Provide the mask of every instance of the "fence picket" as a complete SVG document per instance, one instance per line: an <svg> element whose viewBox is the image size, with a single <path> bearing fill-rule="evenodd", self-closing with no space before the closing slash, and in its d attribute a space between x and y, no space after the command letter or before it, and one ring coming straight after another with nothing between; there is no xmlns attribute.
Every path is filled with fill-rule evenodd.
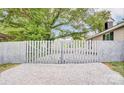
<svg viewBox="0 0 124 93"><path fill-rule="evenodd" d="M95 50L94 48L95 52L95 62L97 62L97 55L96 57L97 53L97 41L95 41Z"/></svg>
<svg viewBox="0 0 124 93"><path fill-rule="evenodd" d="M43 53L42 60L43 58L42 63L44 63L44 41L42 41L43 47L42 46L43 51L41 52Z"/></svg>

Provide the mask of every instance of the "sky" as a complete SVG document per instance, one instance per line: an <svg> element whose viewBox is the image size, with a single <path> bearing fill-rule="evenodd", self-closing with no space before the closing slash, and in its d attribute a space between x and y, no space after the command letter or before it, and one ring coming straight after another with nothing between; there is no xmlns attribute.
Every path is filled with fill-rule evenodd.
<svg viewBox="0 0 124 93"><path fill-rule="evenodd" d="M124 19L124 8L120 8L116 9L118 8L114 9L115 8L111 9L108 9L111 11L112 15L112 16L115 20L116 21L121 21L122 19L123 17Z"/></svg>
<svg viewBox="0 0 124 93"><path fill-rule="evenodd" d="M122 21L122 20L124 17L124 8L100 8L97 10L107 10L111 11L112 17L115 21L115 24L120 21Z"/></svg>
<svg viewBox="0 0 124 93"><path fill-rule="evenodd" d="M97 8L96 11L100 11L105 10L111 11L111 16L114 20L114 24L115 26L118 22L122 21L123 18L124 20L124 8ZM88 35L91 36L95 34L95 32L89 32Z"/></svg>

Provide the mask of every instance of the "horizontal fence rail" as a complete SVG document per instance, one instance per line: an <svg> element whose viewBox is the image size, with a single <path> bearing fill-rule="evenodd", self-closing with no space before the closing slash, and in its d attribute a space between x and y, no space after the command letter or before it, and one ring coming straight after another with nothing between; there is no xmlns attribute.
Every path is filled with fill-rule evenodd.
<svg viewBox="0 0 124 93"><path fill-rule="evenodd" d="M42 40L44 41L28 41L10 42L0 42L0 64L5 63L34 63L53 64L66 64L75 63L73 64L86 63L103 62L120 61L124 61L124 41L82 41L78 40L70 41L56 41L58 40L52 41L48 41Z"/></svg>

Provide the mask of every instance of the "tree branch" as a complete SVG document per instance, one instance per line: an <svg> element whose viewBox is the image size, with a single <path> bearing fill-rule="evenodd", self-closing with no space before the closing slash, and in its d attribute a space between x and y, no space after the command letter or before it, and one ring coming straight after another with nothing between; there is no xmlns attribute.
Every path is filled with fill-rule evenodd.
<svg viewBox="0 0 124 93"><path fill-rule="evenodd" d="M56 16L54 18L51 24L50 23L51 26L55 24L56 20L58 19L61 12L61 9L58 10L60 11L58 11Z"/></svg>
<svg viewBox="0 0 124 93"><path fill-rule="evenodd" d="M65 25L69 23L70 22L64 22L66 23L61 23L51 27L52 29L58 27L62 25Z"/></svg>

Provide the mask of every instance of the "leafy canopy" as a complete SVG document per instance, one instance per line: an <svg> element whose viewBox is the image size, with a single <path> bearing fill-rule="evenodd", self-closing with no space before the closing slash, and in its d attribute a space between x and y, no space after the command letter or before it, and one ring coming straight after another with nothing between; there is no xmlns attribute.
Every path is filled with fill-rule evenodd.
<svg viewBox="0 0 124 93"><path fill-rule="evenodd" d="M3 32L6 33L16 36L16 40L42 40L40 39L49 40L67 36L71 36L75 39L81 39L85 37L86 37L86 33L89 32L89 28L95 31L97 28L99 31L103 31L104 23L108 18L110 16L109 13L110 12L104 11L96 13L95 14L94 9L82 8L73 9L71 8L54 8L56 9L50 8L10 8L8 9L0 9L0 23L1 25L0 30L1 28Z"/></svg>

